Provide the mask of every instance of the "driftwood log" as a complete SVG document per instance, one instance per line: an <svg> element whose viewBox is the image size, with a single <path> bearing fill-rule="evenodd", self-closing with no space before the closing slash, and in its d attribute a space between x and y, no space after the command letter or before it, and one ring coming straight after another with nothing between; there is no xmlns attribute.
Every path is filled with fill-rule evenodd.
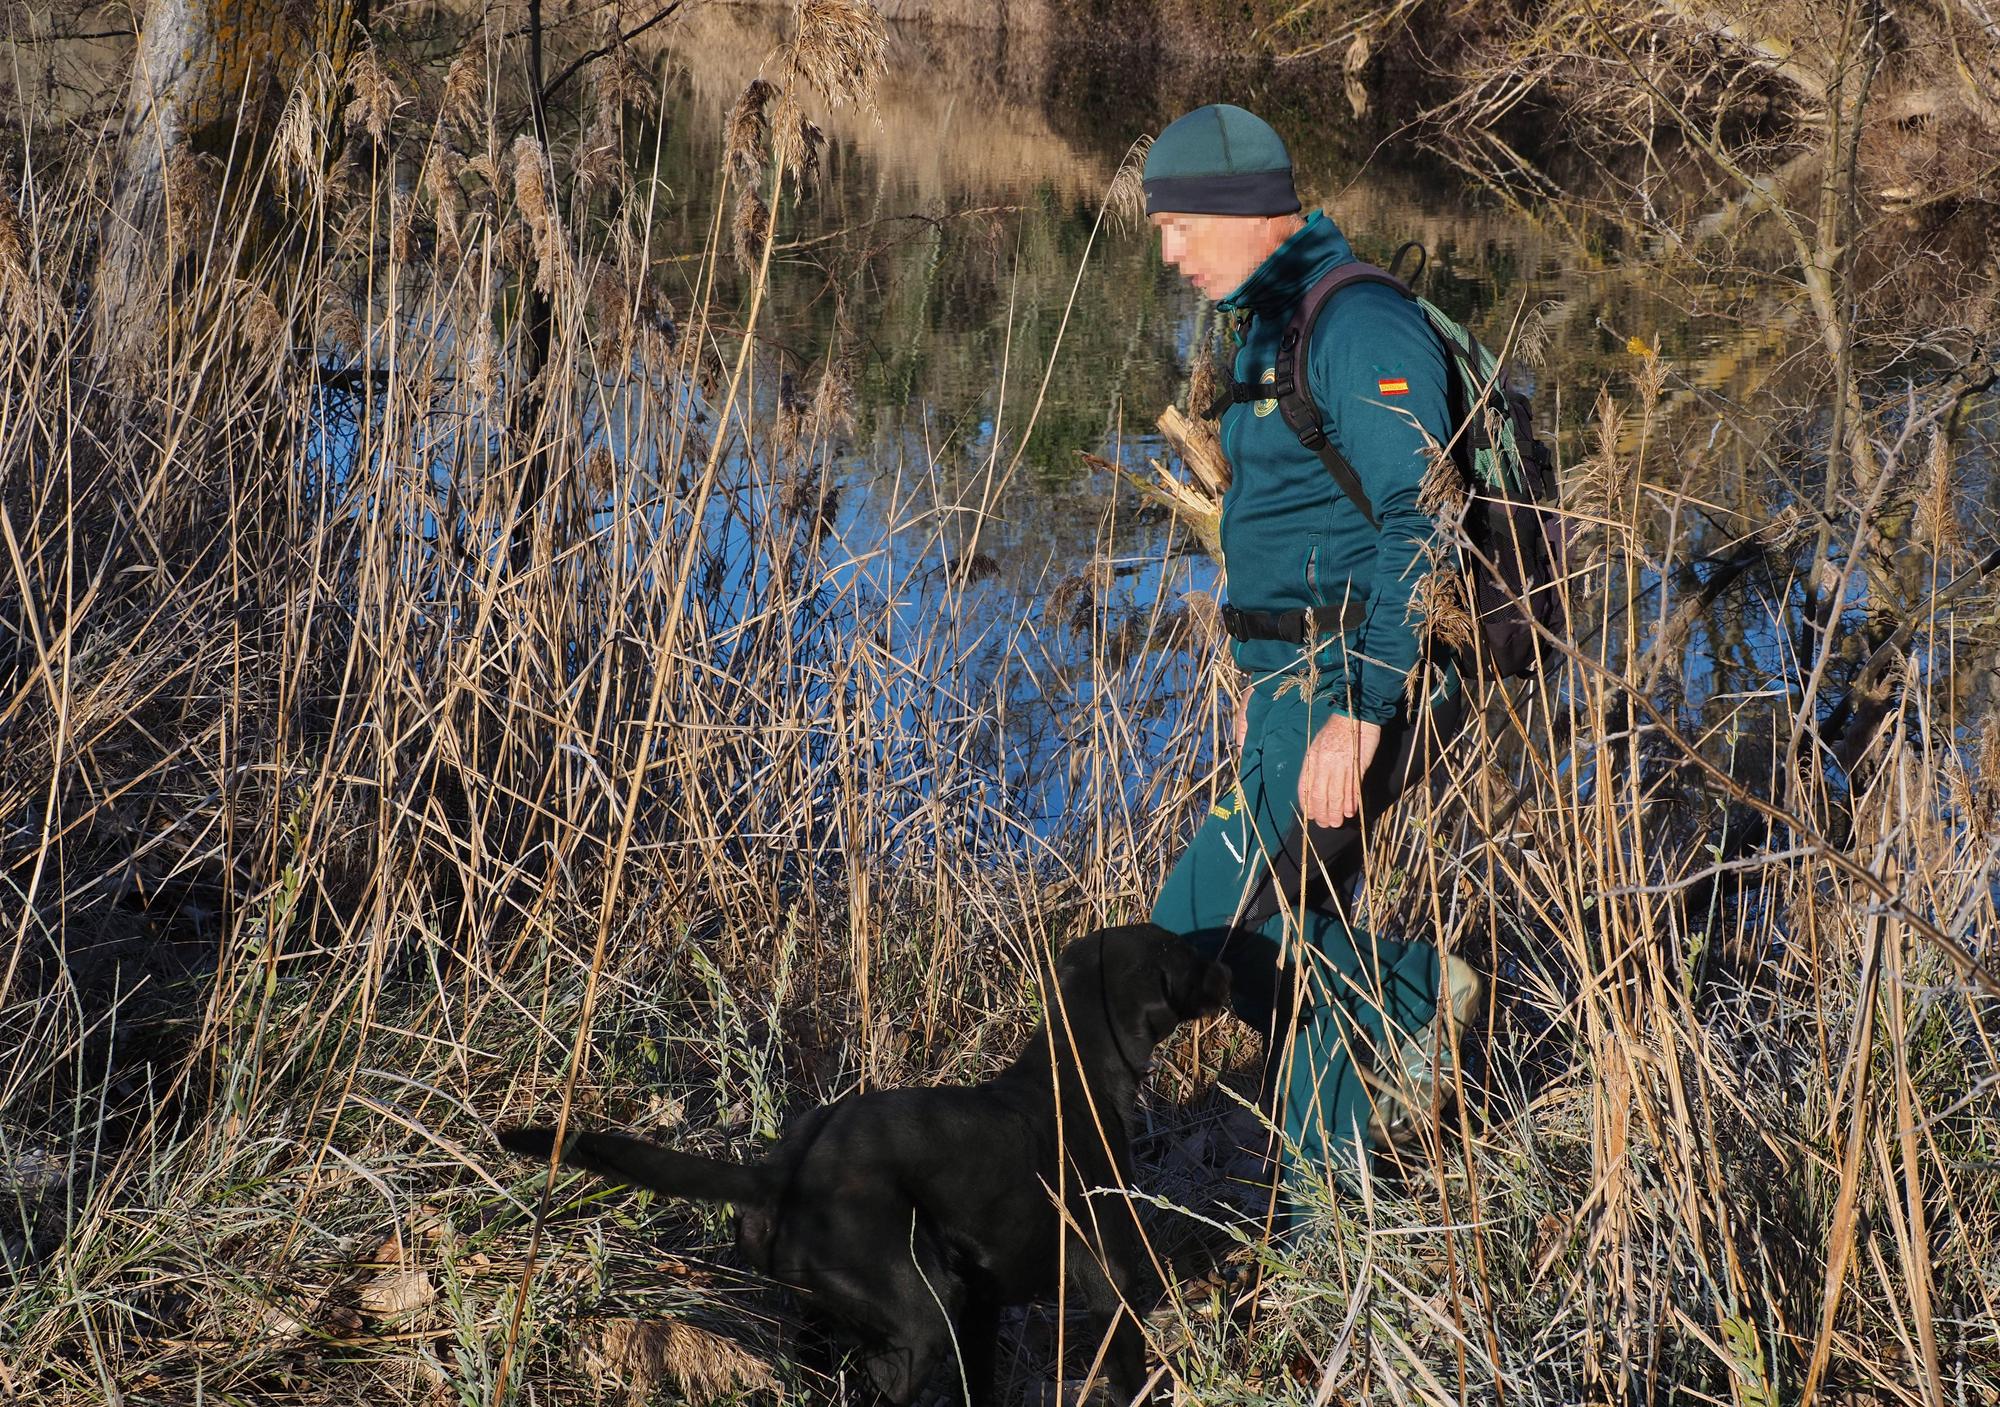
<svg viewBox="0 0 2000 1407"><path fill-rule="evenodd" d="M1231 470L1222 452L1216 429L1206 421L1192 420L1176 406L1168 405L1158 419L1158 427L1172 449L1179 454L1197 480L1210 496L1219 500L1231 483Z"/></svg>
<svg viewBox="0 0 2000 1407"><path fill-rule="evenodd" d="M1171 404L1162 412L1157 424L1168 446L1181 457L1194 481L1190 482L1170 470L1161 459L1149 459L1152 475L1131 471L1100 456L1083 451L1077 453L1094 470L1123 478L1142 496L1168 509L1192 530L1204 551L1219 564L1224 564L1220 540L1221 501L1232 476L1213 427L1190 419Z"/></svg>

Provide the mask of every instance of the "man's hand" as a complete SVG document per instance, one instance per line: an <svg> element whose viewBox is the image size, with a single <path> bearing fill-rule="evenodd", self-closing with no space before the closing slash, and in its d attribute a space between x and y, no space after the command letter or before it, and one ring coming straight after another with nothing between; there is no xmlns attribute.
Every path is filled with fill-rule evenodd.
<svg viewBox="0 0 2000 1407"><path fill-rule="evenodd" d="M1359 811L1361 783L1375 755L1383 729L1379 725L1335 714L1322 726L1307 748L1299 781L1299 807L1309 821L1323 826L1338 827Z"/></svg>
<svg viewBox="0 0 2000 1407"><path fill-rule="evenodd" d="M1246 688L1240 695L1235 708L1233 724L1233 732L1234 742L1240 754L1244 748L1247 738L1248 716L1248 708L1250 697L1250 690Z"/></svg>

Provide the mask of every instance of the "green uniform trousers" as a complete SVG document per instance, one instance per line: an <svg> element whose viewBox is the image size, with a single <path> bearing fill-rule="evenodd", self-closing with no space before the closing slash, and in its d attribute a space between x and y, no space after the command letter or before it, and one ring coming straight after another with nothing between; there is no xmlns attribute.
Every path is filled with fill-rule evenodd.
<svg viewBox="0 0 2000 1407"><path fill-rule="evenodd" d="M1431 944L1378 939L1348 922L1362 867L1363 825L1372 826L1406 788L1427 775L1431 760L1464 720L1463 691L1455 687L1413 717L1407 709L1387 724L1363 785L1363 813L1337 828L1305 825L1296 804L1306 742L1330 714L1327 703L1314 703L1283 675L1253 685L1237 787L1209 815L1169 875L1151 918L1231 968L1235 1012L1267 1039L1263 1106L1284 1133L1283 1180L1296 1203L1302 1183L1344 1182L1367 1155L1371 1102L1360 1071L1391 1029L1415 1033L1432 1019L1439 987L1439 957Z"/></svg>

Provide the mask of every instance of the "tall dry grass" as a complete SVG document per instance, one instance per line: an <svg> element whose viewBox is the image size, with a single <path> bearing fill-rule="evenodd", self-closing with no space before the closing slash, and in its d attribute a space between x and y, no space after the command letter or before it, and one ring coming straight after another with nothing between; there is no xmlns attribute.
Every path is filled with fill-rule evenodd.
<svg viewBox="0 0 2000 1407"><path fill-rule="evenodd" d="M106 366L84 306L113 153L82 142L26 174L0 218L0 543L5 549L0 840L7 915L0 1161L7 1197L0 1394L31 1401L596 1401L603 1388L702 1401L737 1388L822 1398L844 1390L773 1292L728 1268L717 1214L548 1179L503 1160L485 1130L529 1111L661 1129L694 1148L742 1148L801 1106L862 1085L977 1078L1014 1050L1039 1009L1039 958L1092 923L1138 916L1227 772L1217 745L1228 680L1209 604L1120 597L1127 507L1107 499L1101 561L1021 614L993 610L980 544L1033 408L1009 405L984 462L852 465L838 439L855 348L832 346L787 389L755 339L800 146L772 142L836 94L782 54L730 166L766 218L661 252L647 181L529 134L520 98L461 62L423 73L340 153L305 123L272 161L215 175L208 204L169 192L172 286L148 358ZM1314 1236L1280 1254L1229 1217L1249 1041L1225 1025L1193 1034L1164 1059L1140 1147L1159 1207L1154 1233L1189 1282L1150 1325L1167 1381L1192 1400L1993 1402L2000 1393L2000 1079L1993 984L2000 757L1977 610L1928 624L1840 755L1782 629L1768 689L1703 697L1689 679L1729 648L1714 611L1787 610L1781 579L1815 525L1769 484L1702 500L1681 468L1706 434L1767 443L1766 427L1676 418L1673 363L1644 345L1565 474L1579 542L1575 635L1531 685L1495 690L1436 796L1404 806L1371 854L1366 921L1438 937L1494 974L1499 999L1428 1146L1322 1206ZM1980 532L1949 420L1917 413L1882 451ZM1022 1322L1009 1392L1039 1399L1065 1326L1043 1312ZM1227 1253L1262 1269L1255 1297L1195 1277ZM575 120L621 142L657 115L632 95L614 133L594 99ZM1838 522L1859 543L1896 521L1887 489ZM519 42L497 21L475 34L487 75L506 72ZM1922 600L1980 555L1941 544ZM1684 529L1697 512L1725 525L1721 557ZM548 299L548 343L531 351L533 289Z"/></svg>

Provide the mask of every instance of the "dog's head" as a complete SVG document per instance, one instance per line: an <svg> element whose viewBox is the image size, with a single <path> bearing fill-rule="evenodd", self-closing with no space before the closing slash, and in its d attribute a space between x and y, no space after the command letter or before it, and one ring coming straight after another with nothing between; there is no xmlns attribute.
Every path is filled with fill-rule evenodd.
<svg viewBox="0 0 2000 1407"><path fill-rule="evenodd" d="M1057 977L1067 997L1095 988L1109 1008L1119 1012L1137 1028L1128 1033L1154 1045L1183 1022L1222 1011L1230 996L1230 973L1222 964L1202 958L1184 939L1152 924L1140 924L1098 930L1072 942L1057 957Z"/></svg>

